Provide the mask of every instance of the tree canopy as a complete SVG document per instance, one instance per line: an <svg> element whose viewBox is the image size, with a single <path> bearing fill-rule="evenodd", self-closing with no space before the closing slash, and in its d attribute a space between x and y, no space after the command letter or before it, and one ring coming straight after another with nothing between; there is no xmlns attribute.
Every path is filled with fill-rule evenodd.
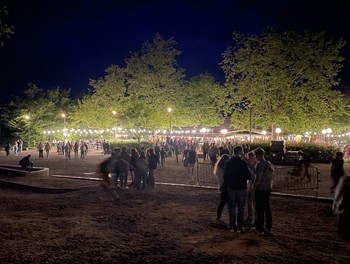
<svg viewBox="0 0 350 264"><path fill-rule="evenodd" d="M230 95L226 110L231 113L232 121L235 127L247 127L249 123L249 108L252 108L254 126L265 128L276 126L281 126L285 131L303 133L307 131L314 131L326 127L346 114L346 105L343 95L339 92L331 89L339 83L337 75L341 69L344 58L339 54L345 43L343 40L335 41L326 39L325 33L309 33L299 34L295 32L286 32L279 34L269 28L259 35L248 35L235 32L233 38L235 43L234 47L229 47L223 54L222 68L226 77L225 85Z"/></svg>
<svg viewBox="0 0 350 264"><path fill-rule="evenodd" d="M336 132L343 132L349 125L347 101L343 94L332 89L339 84L338 74L342 67L343 58L339 53L345 44L343 40L336 41L328 40L323 32L319 33L306 32L302 34L291 32L278 33L269 29L258 35L250 35L233 32L234 47L228 47L223 54L221 65L226 77L224 85L220 84L207 72L186 80L185 71L176 62L182 52L175 47L177 43L173 38L165 39L157 33L152 40L144 43L139 51L133 52L124 60L124 65L111 65L105 70L105 75L95 80L90 80L91 90L74 101L69 98L70 91L58 88L45 90L32 84L24 91L25 98L16 97L13 101L2 107L1 118L16 138L26 138L30 128L33 140L37 141L43 137L42 130L57 130L63 128L62 112L70 128L81 129L106 130L119 128L132 129L135 136L140 138L145 130L162 130L171 128L200 128L218 126L223 124L225 116L230 115L234 128L245 129L250 125L250 116L255 128L266 129L279 126L287 133L304 133L308 131L317 131L330 126Z"/></svg>
<svg viewBox="0 0 350 264"><path fill-rule="evenodd" d="M1 3L0 4L0 46L1 48L4 44L4 38L9 38L10 34L13 34L14 27L9 25L5 23L5 19L8 14L8 10L7 10L6 6Z"/></svg>
<svg viewBox="0 0 350 264"><path fill-rule="evenodd" d="M28 87L24 92L26 98L24 99L17 97L5 107L2 110L2 117L8 128L12 130L14 138L22 139L27 143L29 132L31 136L31 142L37 142L42 139L44 129L45 130L62 130L64 126L61 114L70 110L72 101L69 97L69 90L63 90L59 88L50 89L46 91L30 83Z"/></svg>

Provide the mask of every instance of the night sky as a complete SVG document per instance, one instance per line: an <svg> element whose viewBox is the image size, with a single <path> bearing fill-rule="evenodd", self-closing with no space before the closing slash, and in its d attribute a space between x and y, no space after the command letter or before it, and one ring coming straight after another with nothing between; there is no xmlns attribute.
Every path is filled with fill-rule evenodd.
<svg viewBox="0 0 350 264"><path fill-rule="evenodd" d="M19 0L3 0L10 14L5 21L15 27L15 32L0 50L0 85L2 93L1 102L8 102L12 95L20 95L22 91L28 87L28 83L33 83L41 88L48 89L58 87L66 89L71 88L71 96L75 97L88 88L89 80L102 77L106 68L113 63L124 67L124 60L132 52L138 51L144 42L152 39L155 34L159 33L166 39L174 37L178 44L176 48L182 51L178 61L179 66L185 69L186 79L204 72L210 72L220 83L224 83L224 75L218 64L222 61L222 54L228 46L233 45L232 32L237 31L252 34L258 34L267 27L271 27L278 31L294 30L303 33L305 29L314 32L325 31L328 38L336 40L343 38L347 43L343 54L346 58L345 65L341 73L341 89L350 88L350 31L347 26L349 14L344 1L337 0L326 3L319 1L290 0L286 1L241 1L231 0L185 1L177 0L167 1L97 0L93 1L65 0L56 1L42 0L25 1Z"/></svg>

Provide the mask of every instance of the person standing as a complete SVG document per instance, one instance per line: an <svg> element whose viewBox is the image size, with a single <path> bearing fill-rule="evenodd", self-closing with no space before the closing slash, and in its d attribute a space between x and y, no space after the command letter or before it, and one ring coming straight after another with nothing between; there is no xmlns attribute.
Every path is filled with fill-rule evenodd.
<svg viewBox="0 0 350 264"><path fill-rule="evenodd" d="M5 148L6 156L9 156L10 154L11 145L12 144L8 143Z"/></svg>
<svg viewBox="0 0 350 264"><path fill-rule="evenodd" d="M144 190L146 187L146 182L148 166L148 161L146 158L145 151L141 150L140 155L136 162L135 179L135 188L138 190ZM158 163L158 158L157 161Z"/></svg>
<svg viewBox="0 0 350 264"><path fill-rule="evenodd" d="M41 141L40 141L37 148L39 153L39 159L43 159L43 155L44 147Z"/></svg>
<svg viewBox="0 0 350 264"><path fill-rule="evenodd" d="M51 150L51 147L49 142L46 142L45 147L46 155L46 159L48 159L50 150Z"/></svg>
<svg viewBox="0 0 350 264"><path fill-rule="evenodd" d="M245 223L249 225L253 223L253 217L255 209L254 200L254 194L253 185L256 178L256 164L257 164L254 153L252 151L248 153L248 157L246 161L250 172L251 176L247 183L247 191L246 200L248 216L245 220ZM256 217L254 217L254 220L256 220Z"/></svg>
<svg viewBox="0 0 350 264"><path fill-rule="evenodd" d="M218 185L220 193L220 199L219 204L217 208L217 215L216 220L218 224L224 223L221 219L222 214L224 206L228 203L228 192L227 188L222 188L224 180L224 172L226 164L226 162L230 159L230 155L224 154L218 160L215 165L213 170L213 174L217 177Z"/></svg>
<svg viewBox="0 0 350 264"><path fill-rule="evenodd" d="M235 232L244 232L245 230L243 226L244 216L244 210L246 194L247 185L247 181L251 176L246 162L242 158L243 153L243 149L240 145L234 148L234 156L227 161L224 172L224 182L222 188L223 191L227 190L229 198L228 199L229 226L229 230ZM237 216L236 213L236 207L237 209Z"/></svg>
<svg viewBox="0 0 350 264"><path fill-rule="evenodd" d="M77 159L78 159L79 154L78 156L79 150L79 143L80 142L76 141L74 143L74 149L73 147L74 151L74 158Z"/></svg>
<svg viewBox="0 0 350 264"><path fill-rule="evenodd" d="M130 162L130 156L126 151L126 147L122 147L121 149L119 161L119 168L120 186L122 188L126 188L127 186L128 175Z"/></svg>
<svg viewBox="0 0 350 264"><path fill-rule="evenodd" d="M158 161L159 166L160 164L160 148L158 144L159 143L156 143L154 149L156 157L157 155Z"/></svg>
<svg viewBox="0 0 350 264"><path fill-rule="evenodd" d="M147 182L150 187L150 188L154 189L155 185L155 181L154 172L157 167L157 161L158 163L157 156L155 154L153 149L151 147L149 150L148 162L149 168L149 173Z"/></svg>
<svg viewBox="0 0 350 264"><path fill-rule="evenodd" d="M331 187L331 193L333 193L335 188L336 187L338 183L340 178L345 174L344 167L344 161L343 156L344 156L343 152L339 152L336 152L335 157L332 161L331 166L331 175L332 183L333 183Z"/></svg>
<svg viewBox="0 0 350 264"><path fill-rule="evenodd" d="M203 158L204 162L207 158L208 154L208 144L207 142L203 142L202 148Z"/></svg>
<svg viewBox="0 0 350 264"><path fill-rule="evenodd" d="M212 166L213 167L214 167L216 162L217 162L217 159L220 154L218 147L214 144L216 143L212 143L208 151L209 158L211 162Z"/></svg>
<svg viewBox="0 0 350 264"><path fill-rule="evenodd" d="M180 153L180 146L178 142L178 140L175 144L174 148L174 152L176 160L177 164L178 162L178 157Z"/></svg>
<svg viewBox="0 0 350 264"><path fill-rule="evenodd" d="M261 148L257 148L254 152L257 161L256 172L256 179L253 186L254 190L255 201L256 217L256 232L259 234L272 235L271 227L272 229L272 215L270 205L270 197L272 188L272 184L274 172L274 168L271 162L267 161L264 156L266 152Z"/></svg>
<svg viewBox="0 0 350 264"><path fill-rule="evenodd" d="M191 145L190 149L187 154L187 173L189 177L189 179L193 179L194 175L194 169L195 165L198 161L198 157L195 149L195 145Z"/></svg>
<svg viewBox="0 0 350 264"><path fill-rule="evenodd" d="M335 189L335 197L333 203L333 211L337 216L337 230L339 238L349 241L350 239L350 178L348 174L344 174L339 180L337 185Z"/></svg>
<svg viewBox="0 0 350 264"><path fill-rule="evenodd" d="M161 166L164 166L165 162L166 152L164 148L165 147L162 147L160 152Z"/></svg>
<svg viewBox="0 0 350 264"><path fill-rule="evenodd" d="M86 152L86 147L84 143L85 142L81 142L80 149L80 159L83 159L85 162Z"/></svg>
<svg viewBox="0 0 350 264"><path fill-rule="evenodd" d="M130 186L132 186L134 185L135 175L136 166L136 162L139 157L139 153L137 152L136 148L132 148L131 150L130 161L130 168L131 182Z"/></svg>

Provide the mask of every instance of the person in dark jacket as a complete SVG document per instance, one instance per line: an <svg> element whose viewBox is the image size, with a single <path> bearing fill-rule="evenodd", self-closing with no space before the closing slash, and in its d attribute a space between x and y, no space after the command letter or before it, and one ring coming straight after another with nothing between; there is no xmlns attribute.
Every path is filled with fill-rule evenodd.
<svg viewBox="0 0 350 264"><path fill-rule="evenodd" d="M229 197L228 202L229 223L229 227L230 231L237 232L243 232L244 210L246 194L247 184L247 180L250 179L251 175L246 162L242 158L243 152L243 148L240 146L236 146L234 149L234 155L226 164L224 172L224 182L222 186L223 190L227 189ZM236 206L237 208L237 222L236 219Z"/></svg>
<svg viewBox="0 0 350 264"><path fill-rule="evenodd" d="M20 160L19 165L23 168L29 167L33 167L33 162L30 160L31 156L30 154Z"/></svg>

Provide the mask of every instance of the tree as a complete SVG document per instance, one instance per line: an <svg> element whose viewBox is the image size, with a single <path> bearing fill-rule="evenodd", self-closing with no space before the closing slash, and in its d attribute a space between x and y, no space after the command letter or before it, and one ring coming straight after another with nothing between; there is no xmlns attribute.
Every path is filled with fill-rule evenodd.
<svg viewBox="0 0 350 264"><path fill-rule="evenodd" d="M324 32L299 34L295 32L286 32L279 34L271 29L267 29L260 35L248 35L235 32L234 36L235 46L227 49L223 54L222 67L226 76L225 84L230 95L226 110L232 113L232 122L241 127L248 127L250 111L252 112L254 125L264 128L272 127L276 125L282 126L284 131L295 132L315 131L331 125L333 121L345 115L345 100L340 92L331 89L340 83L337 77L344 59L340 54L340 50L345 44L343 40L335 41L327 40Z"/></svg>
<svg viewBox="0 0 350 264"><path fill-rule="evenodd" d="M227 96L225 88L215 82L215 79L210 74L206 73L194 77L183 86L183 90L179 95L177 101L177 108L178 116L182 116L179 122L179 126L191 126L195 127L218 126L224 123L224 118L221 112L223 99Z"/></svg>
<svg viewBox="0 0 350 264"><path fill-rule="evenodd" d="M24 92L25 98L14 97L14 100L5 106L1 116L4 121L6 126L12 131L15 138L27 139L29 131L30 133L31 142L36 142L46 139L43 134L43 130L58 130L62 131L63 127L63 121L61 115L64 111L66 113L70 111L71 105L71 99L69 99L69 90L65 90L58 88L45 91L43 89L39 88L33 84L29 84L28 88Z"/></svg>
<svg viewBox="0 0 350 264"><path fill-rule="evenodd" d="M6 7L1 2L0 5L0 47L4 46L4 42L3 38L9 38L10 34L14 34L13 30L15 29L12 26L8 25L4 22L5 17L8 15L8 11Z"/></svg>
<svg viewBox="0 0 350 264"><path fill-rule="evenodd" d="M93 88L92 94L84 97L81 101L75 112L74 121L83 121L87 124L94 125L93 121L86 120L93 116L95 120L99 121L103 120L107 121L102 125L112 126L114 121L111 112L116 111L119 124L126 128L142 128L153 129L167 127L168 119L164 118L168 106L176 105L177 95L181 90L181 86L183 81L183 70L178 68L176 62L176 58L181 52L174 48L176 43L173 38L166 40L159 34L156 34L152 40L144 43L140 51L131 53L130 57L126 58L124 67L113 65L107 68L105 76L96 80L91 80L90 84ZM93 111L94 115L83 116L87 113L91 113Z"/></svg>

